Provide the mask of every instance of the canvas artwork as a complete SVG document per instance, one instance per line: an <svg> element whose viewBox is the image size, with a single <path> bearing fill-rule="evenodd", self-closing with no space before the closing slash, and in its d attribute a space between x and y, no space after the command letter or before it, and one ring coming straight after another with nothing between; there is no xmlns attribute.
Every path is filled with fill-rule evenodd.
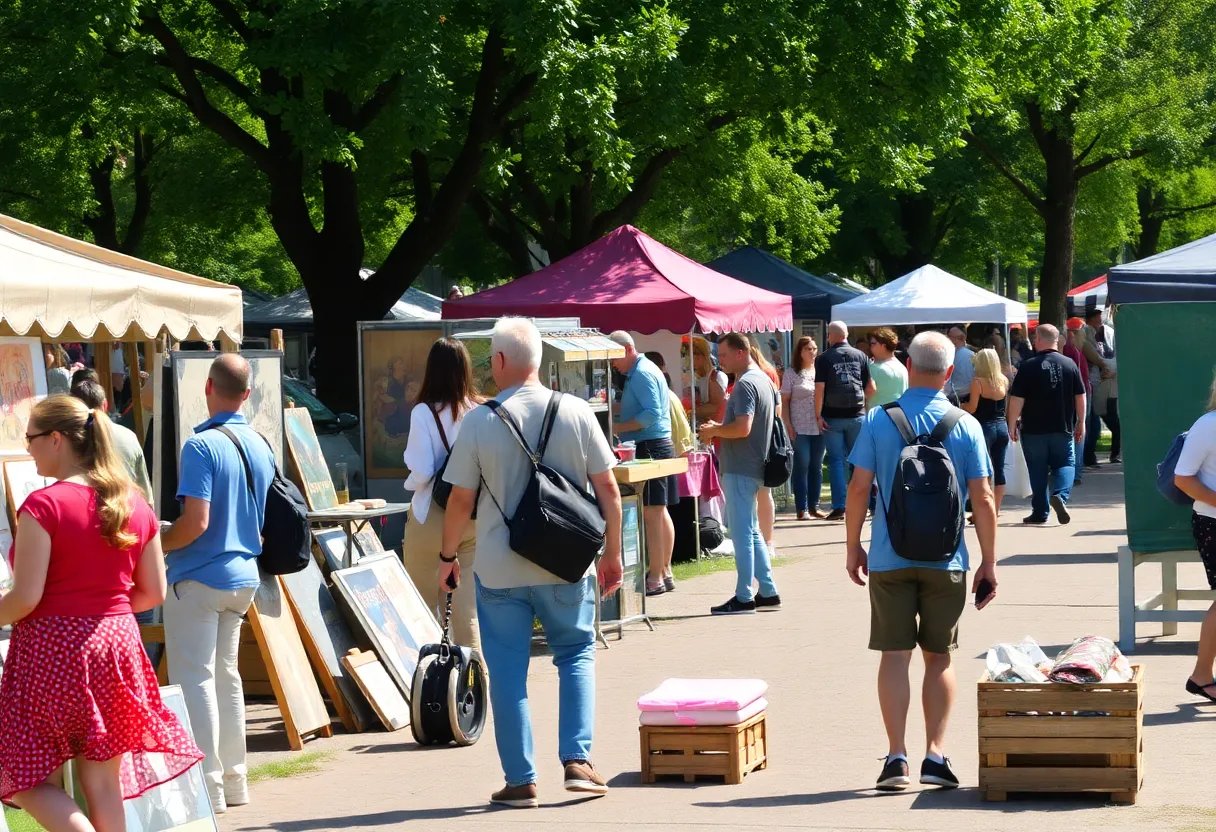
<svg viewBox="0 0 1216 832"><path fill-rule="evenodd" d="M336 508L338 504L335 488L317 438L310 413L307 408L297 407L284 409L284 424L288 448L310 509L314 511Z"/></svg>
<svg viewBox="0 0 1216 832"><path fill-rule="evenodd" d="M408 473L404 463L404 455L412 410L425 373L426 362L431 346L442 334L441 330L408 330L370 329L362 332L363 411L364 457L367 478L405 478Z"/></svg>
<svg viewBox="0 0 1216 832"><path fill-rule="evenodd" d="M324 559L324 564L330 572L344 568L343 561L346 555L347 538L344 530L338 527L322 529L314 529L313 534L314 543ZM358 550L352 546L352 560L358 560Z"/></svg>
<svg viewBox="0 0 1216 832"><path fill-rule="evenodd" d="M352 568L338 571L333 574L334 581L352 608L390 674L408 699L419 651L423 645L438 642L441 637L440 627L397 558L390 556L364 560Z"/></svg>
<svg viewBox="0 0 1216 832"><path fill-rule="evenodd" d="M280 352L257 351L240 353L249 361L252 370L251 393L241 411L249 424L270 442L281 467L284 461L283 391L282 385L283 359ZM173 352L171 355L176 405L177 450L179 455L183 445L193 434L194 428L209 419L204 391L210 366L217 354L210 352Z"/></svg>
<svg viewBox="0 0 1216 832"><path fill-rule="evenodd" d="M0 338L0 456L23 456L27 454L24 440L30 412L35 404L45 398L48 392L45 368L40 341L36 338Z"/></svg>
<svg viewBox="0 0 1216 832"><path fill-rule="evenodd" d="M475 339L462 339L470 355L474 378L477 388L484 397L491 398L497 395L500 390L494 382L491 365L491 342L489 338L477 338Z"/></svg>
<svg viewBox="0 0 1216 832"><path fill-rule="evenodd" d="M372 528L365 524L354 533L354 541L360 558L370 557L381 554L386 551L380 539Z"/></svg>
<svg viewBox="0 0 1216 832"><path fill-rule="evenodd" d="M32 458L5 460L4 465L5 493L12 518L16 518L26 498L35 491L53 483L54 479L43 477L38 474L36 464Z"/></svg>

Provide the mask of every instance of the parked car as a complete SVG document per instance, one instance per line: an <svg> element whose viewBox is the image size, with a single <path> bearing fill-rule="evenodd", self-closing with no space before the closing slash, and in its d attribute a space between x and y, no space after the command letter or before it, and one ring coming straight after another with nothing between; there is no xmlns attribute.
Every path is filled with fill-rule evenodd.
<svg viewBox="0 0 1216 832"><path fill-rule="evenodd" d="M336 464L345 463L347 467L349 492L352 499L366 497L362 462L359 446L358 416L347 413L336 414L319 400L303 381L285 375L282 382L285 402L308 409L320 446L333 478Z"/></svg>

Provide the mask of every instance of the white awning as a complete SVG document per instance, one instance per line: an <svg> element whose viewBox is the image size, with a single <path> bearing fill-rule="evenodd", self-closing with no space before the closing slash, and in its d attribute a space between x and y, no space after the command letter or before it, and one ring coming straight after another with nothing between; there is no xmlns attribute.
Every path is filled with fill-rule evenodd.
<svg viewBox="0 0 1216 832"><path fill-rule="evenodd" d="M926 265L868 293L832 307L832 318L851 326L946 324L976 322L1014 324L1027 322L1026 304L1006 298L946 272L932 265Z"/></svg>

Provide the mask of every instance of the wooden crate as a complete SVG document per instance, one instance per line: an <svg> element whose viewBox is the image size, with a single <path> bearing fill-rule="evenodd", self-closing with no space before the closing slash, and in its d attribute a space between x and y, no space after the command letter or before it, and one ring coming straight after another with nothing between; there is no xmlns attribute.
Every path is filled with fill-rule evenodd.
<svg viewBox="0 0 1216 832"><path fill-rule="evenodd" d="M685 782L692 783L700 775L724 777L727 784L741 784L745 774L753 770L761 770L767 768L767 738L765 712L761 713L742 723L729 726L640 726L641 758L641 779L643 783L654 783L657 777L671 775L683 776Z"/></svg>
<svg viewBox="0 0 1216 832"><path fill-rule="evenodd" d="M985 800L1002 802L1010 792L1108 792L1115 803L1135 803L1143 780L1143 716L1144 666L1133 665L1134 676L1131 682L1078 686L1059 684L1031 684L991 682L986 672L978 683L979 787Z"/></svg>

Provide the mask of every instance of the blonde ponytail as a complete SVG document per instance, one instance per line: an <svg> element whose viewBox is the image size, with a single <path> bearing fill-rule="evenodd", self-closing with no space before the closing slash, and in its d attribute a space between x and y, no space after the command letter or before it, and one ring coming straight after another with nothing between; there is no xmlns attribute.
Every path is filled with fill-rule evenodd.
<svg viewBox="0 0 1216 832"><path fill-rule="evenodd" d="M61 433L70 444L95 493L103 537L115 548L126 549L138 543L138 536L126 529L132 513L131 501L134 485L125 466L117 454L107 414L101 409L90 410L81 400L71 396L58 395L48 397L33 408L29 421L43 431Z"/></svg>

